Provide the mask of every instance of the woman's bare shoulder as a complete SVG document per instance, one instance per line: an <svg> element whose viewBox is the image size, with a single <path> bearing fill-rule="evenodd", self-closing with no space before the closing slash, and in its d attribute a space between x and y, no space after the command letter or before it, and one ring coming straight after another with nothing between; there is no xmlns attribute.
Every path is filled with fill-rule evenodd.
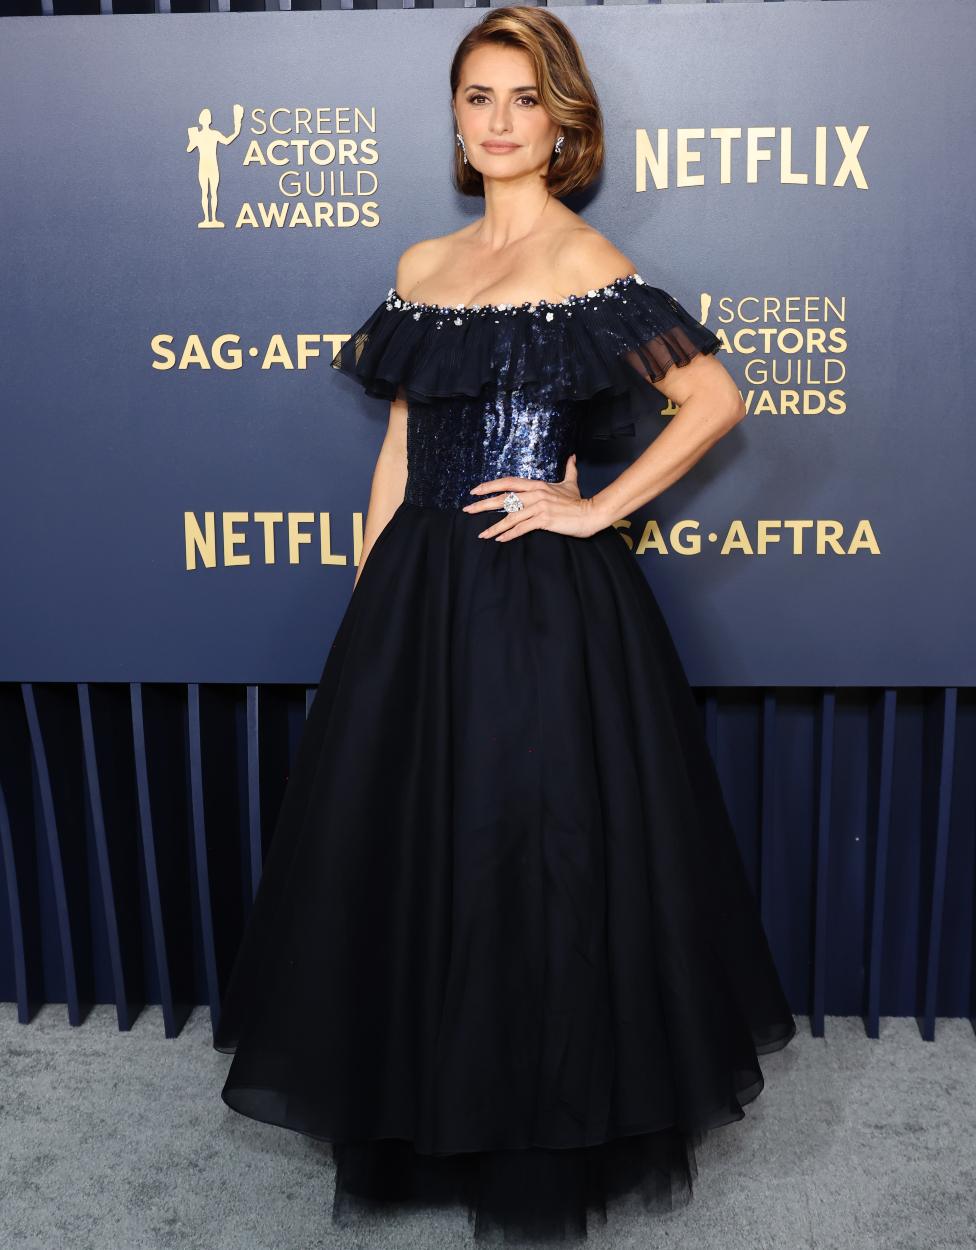
<svg viewBox="0 0 976 1250"><path fill-rule="evenodd" d="M599 231L581 220L568 226L563 246L558 251L560 285L576 292L601 288L622 277L637 271L637 266L614 244Z"/></svg>
<svg viewBox="0 0 976 1250"><path fill-rule="evenodd" d="M402 296L419 284L430 274L438 271L445 262L451 248L457 241L471 230L472 225L467 225L458 230L444 235L419 240L407 247L401 255L397 264L395 287Z"/></svg>

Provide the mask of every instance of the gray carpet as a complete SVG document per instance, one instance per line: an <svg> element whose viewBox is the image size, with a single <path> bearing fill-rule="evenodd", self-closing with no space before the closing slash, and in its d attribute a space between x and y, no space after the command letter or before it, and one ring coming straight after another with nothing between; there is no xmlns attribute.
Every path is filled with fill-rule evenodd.
<svg viewBox="0 0 976 1250"><path fill-rule="evenodd" d="M0 1248L8 1250L308 1250L474 1246L463 1211L417 1213L395 1221L360 1224L355 1232L330 1228L332 1169L329 1145L237 1115L220 1100L219 1091L232 1057L211 1050L208 1010L198 1007L178 1039L164 1039L159 1008L146 1009L129 1034L118 1033L113 1007L99 1006L79 1029L68 1026L63 1005L47 1005L29 1026L17 1025L13 1004L0 1004ZM798 1016L799 1034L785 1050L761 1058L767 1085L741 1122L713 1131L698 1152L699 1175L692 1204L665 1216L631 1216L591 1228L589 1246L719 1250L842 1250L971 1250L976 1244L976 1038L966 1020L939 1020L935 1043L922 1042L913 1019L885 1018L879 1042L866 1039L859 1019L829 1017L824 1040L810 1037L808 1019Z"/></svg>

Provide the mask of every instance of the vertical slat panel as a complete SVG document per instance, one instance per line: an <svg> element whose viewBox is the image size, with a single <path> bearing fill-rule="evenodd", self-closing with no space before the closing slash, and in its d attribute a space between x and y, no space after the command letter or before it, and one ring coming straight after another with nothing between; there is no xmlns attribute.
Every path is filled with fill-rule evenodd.
<svg viewBox="0 0 976 1250"><path fill-rule="evenodd" d="M128 997L124 972L125 963L118 917L116 881L109 846L97 760L95 727L88 683L78 683L77 688L84 766L89 810L95 847L96 868L100 884L114 998L119 1029L129 1029L132 1023L128 1011Z"/></svg>
<svg viewBox="0 0 976 1250"><path fill-rule="evenodd" d="M17 1022L27 1024L45 1001L43 975L40 900L36 843L35 794L30 742L25 718L23 693L16 683L0 685L0 850L5 886L12 966L13 998L17 1005Z"/></svg>
<svg viewBox="0 0 976 1250"><path fill-rule="evenodd" d="M252 900L256 895L263 867L260 770L259 687L250 684L247 688L247 711L246 715L247 733L247 773L248 823L251 895Z"/></svg>
<svg viewBox="0 0 976 1250"><path fill-rule="evenodd" d="M10 970L21 1021L30 1017L31 981L30 927L38 918L37 893L24 879L23 848L42 836L51 867L56 920L64 969L69 1021L81 1023L84 994L79 984L78 928L85 904L72 899L84 892L84 883L65 858L65 843L77 841L64 822L63 771L56 761L73 749L74 737L55 730L60 710L56 687L42 688L19 685L24 710L25 748L33 752L38 798L36 830L21 803L14 817L5 791L0 799L0 842L10 920ZM936 694L927 741L931 768L924 796L929 834L922 847L923 876L918 955L918 1024L922 1038L933 1041L940 1003L939 989L951 859L953 777L957 752L958 689L950 688ZM877 701L873 731L870 893L865 909L865 1030L870 1038L880 1034L885 908L892 812L898 693L888 688ZM117 911L121 893L132 884L117 873L103 795L106 783L98 756L98 717L93 688L83 682L76 687L82 765L90 810L95 868L102 893L112 988L122 1028L128 1027L125 964L127 937ZM827 884L831 834L830 815L834 785L835 692L821 692L818 740L816 846L814 862L811 1023L814 1035L822 1035L830 994L827 943L831 913ZM151 798L149 764L155 753L147 746L139 686L130 688L136 790L155 959L168 1028L175 1024L172 1000L172 944L164 936L176 913L159 881L162 828ZM208 998L217 1001L219 943L209 859L203 764L205 721L201 687L188 687L189 766L192 845ZM760 904L767 903L776 863L773 794L776 774L777 694L769 690L762 702ZM247 766L248 838L252 891L256 892L263 866L261 798L261 689L247 687ZM718 692L710 691L703 701L704 727L709 748L717 758L719 714ZM305 716L309 714L317 687L305 687ZM850 958L859 958L853 933ZM86 918L85 950L92 934Z"/></svg>
<svg viewBox="0 0 976 1250"><path fill-rule="evenodd" d="M774 839L776 759L776 718L777 705L775 691L768 690L764 693L762 701L760 779L760 869L756 889L763 923L768 933L771 923L766 883L772 880L773 865L772 860Z"/></svg>
<svg viewBox="0 0 976 1250"><path fill-rule="evenodd" d="M717 767L718 759L718 702L714 691L709 691L704 700L704 731L707 744L713 759Z"/></svg>
<svg viewBox="0 0 976 1250"><path fill-rule="evenodd" d="M815 864L812 977L811 1034L817 1037L824 1036L827 929L829 912L828 879L833 758L833 746L836 700L835 690L821 692L819 707L819 727L817 761L816 859Z"/></svg>
<svg viewBox="0 0 976 1250"><path fill-rule="evenodd" d="M941 690L938 701L939 721L936 747L938 759L935 823L935 842L931 876L931 892L927 910L928 925L925 940L923 983L923 1015L918 1022L923 1040L934 1041L942 928L944 915L954 756L957 689L952 687Z"/></svg>
<svg viewBox="0 0 976 1250"><path fill-rule="evenodd" d="M153 951L158 981L165 1036L172 1037L178 1034L163 910L158 858L150 793L142 683L130 683L134 758L141 848L147 888Z"/></svg>
<svg viewBox="0 0 976 1250"><path fill-rule="evenodd" d="M42 731L38 702L43 693L43 687L36 693L31 683L22 683L21 687L41 805L41 817L53 886L56 918L64 976L64 985L69 1024L79 1026L92 1003L93 996L90 983L90 969L82 964L90 942L90 929L85 879L75 872L68 873L68 864L77 865L82 861L81 848L74 846L69 855L65 855L60 837L48 753Z"/></svg>
<svg viewBox="0 0 976 1250"><path fill-rule="evenodd" d="M82 753L86 770L86 800L91 816L106 937L119 1030L131 1029L146 1001L146 973L143 956L143 905L141 852L138 834L138 807L134 758L130 690L125 683L86 684L76 696L80 714Z"/></svg>
<svg viewBox="0 0 976 1250"><path fill-rule="evenodd" d="M205 978L209 1005L212 1019L219 1013L220 991L214 924L204 798L202 731L199 683L192 683L187 685L188 743L190 782L191 826L195 867L196 891L196 903L200 925Z"/></svg>
<svg viewBox="0 0 976 1250"><path fill-rule="evenodd" d="M871 898L869 902L869 931L866 1036L877 1039L880 1034L880 1000L882 965L884 942L884 918L894 773L894 754L897 705L897 693L893 688L884 689L881 705L881 717L875 805L876 819L874 834L875 855Z"/></svg>
<svg viewBox="0 0 976 1250"><path fill-rule="evenodd" d="M19 854L14 824L11 820L4 789L0 783L0 854L3 864L10 924L11 944L18 1023L26 1024L31 1019L37 1006L43 1001L38 975L40 967L40 944L36 934L33 941L28 941L28 925L36 926L36 877L34 881L35 889L28 895L25 868L30 861L29 857Z"/></svg>

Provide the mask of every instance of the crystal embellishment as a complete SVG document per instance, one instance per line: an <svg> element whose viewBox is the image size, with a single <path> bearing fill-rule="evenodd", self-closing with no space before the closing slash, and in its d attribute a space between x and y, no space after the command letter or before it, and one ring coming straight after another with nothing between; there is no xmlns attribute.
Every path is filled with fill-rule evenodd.
<svg viewBox="0 0 976 1250"><path fill-rule="evenodd" d="M466 318L492 314L497 324L500 314L510 316L522 313L533 315L544 313L546 321L552 321L559 310L565 310L570 317L575 306L601 300L620 298L631 284L644 285L644 280L638 272L623 276L600 288L591 289L583 294L572 294L559 301L540 300L535 303L528 301L521 303L439 305L434 303L407 300L393 287L389 288L385 303L388 311L398 309L411 312L415 321L425 314L449 315L454 325L463 325ZM445 321L438 319L435 328L441 328Z"/></svg>

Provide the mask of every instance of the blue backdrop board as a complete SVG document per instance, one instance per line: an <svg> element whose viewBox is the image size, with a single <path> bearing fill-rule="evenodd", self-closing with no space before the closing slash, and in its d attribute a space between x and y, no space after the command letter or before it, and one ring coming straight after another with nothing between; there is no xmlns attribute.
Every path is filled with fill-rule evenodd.
<svg viewBox="0 0 976 1250"><path fill-rule="evenodd" d="M387 294L400 251L419 238L449 232L481 212L481 202L457 197L448 178L453 142L447 76L451 52L478 13L454 10L150 17L114 21L5 19L0 57L3 260L0 681L316 682L351 589L372 469L388 410L328 367L334 349ZM976 601L969 544L973 526L973 211L976 183L970 152L976 106L969 82L976 15L966 2L842 5L658 6L559 10L581 42L604 107L608 147L604 180L574 207L627 254L648 283L666 288L721 337L750 415L683 480L619 525L668 618L693 685L973 685ZM581 467L583 493L595 491L656 435L669 412L628 438L593 446ZM202 205L201 187L218 191L216 219Z"/></svg>

